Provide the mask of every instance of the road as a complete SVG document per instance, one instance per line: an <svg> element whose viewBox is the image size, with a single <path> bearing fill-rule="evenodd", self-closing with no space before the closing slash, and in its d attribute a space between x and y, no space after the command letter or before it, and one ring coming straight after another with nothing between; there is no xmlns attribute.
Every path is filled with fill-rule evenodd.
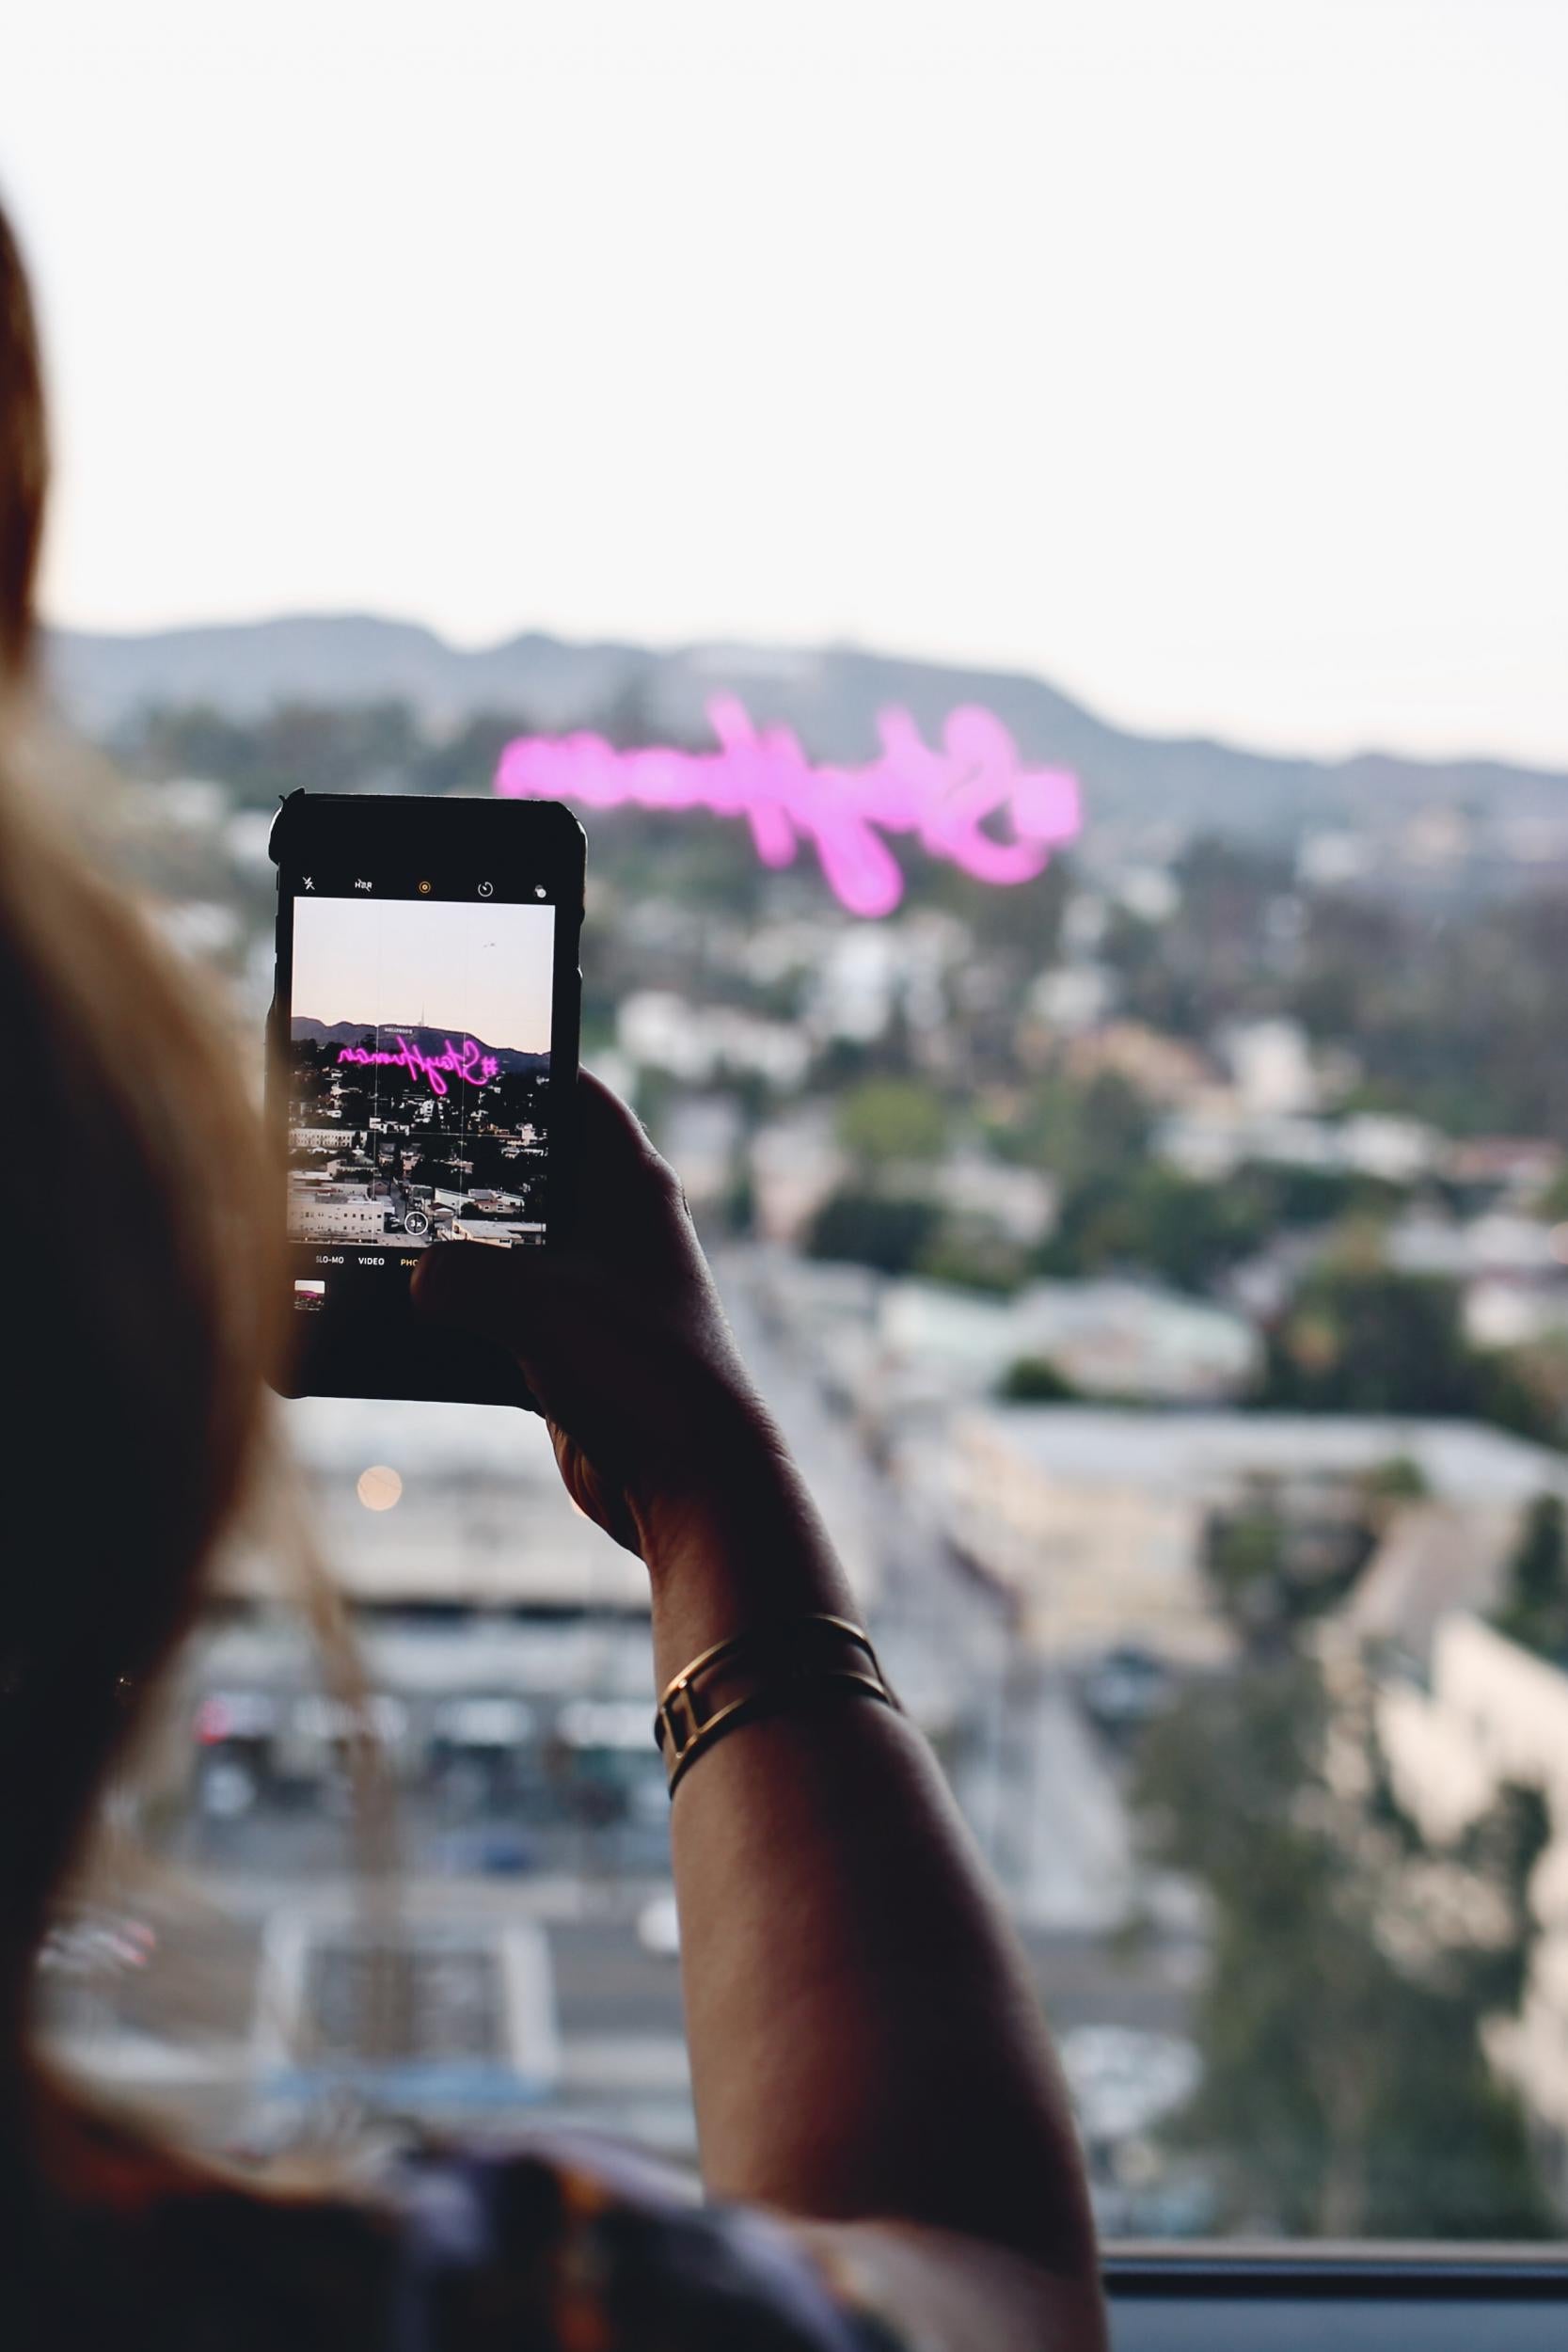
<svg viewBox="0 0 1568 2352"><path fill-rule="evenodd" d="M884 1666L914 1713L934 1731L953 1727L951 1768L960 1804L1021 1918L1042 1931L1110 1931L1125 1918L1137 1892L1132 1836L1115 1761L1084 1721L1063 1675L1017 1650L1001 1599L962 1568L908 1490L871 1464L845 1412L822 1393L819 1363L770 1298L768 1261L738 1248L716 1255L716 1269L736 1336L869 1604Z"/></svg>

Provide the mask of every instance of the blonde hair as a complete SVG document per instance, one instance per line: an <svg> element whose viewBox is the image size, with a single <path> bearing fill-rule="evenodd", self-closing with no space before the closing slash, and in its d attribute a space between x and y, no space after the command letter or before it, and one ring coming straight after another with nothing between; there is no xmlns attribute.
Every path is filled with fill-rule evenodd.
<svg viewBox="0 0 1568 2352"><path fill-rule="evenodd" d="M281 1297L276 1211L261 1125L223 1033L135 907L80 856L42 781L23 776L35 631L33 596L48 474L41 375L28 286L13 237L0 215L0 1067L9 1112L0 1165L0 1231L6 1233L5 1504L0 1541L0 1786L11 1793L0 1810L0 2057L20 2057L25 1979L51 1899L85 1836L103 1779L135 1729L143 1695L197 1607L203 1568L254 1479L264 1425L263 1374L277 1336L271 1302Z"/></svg>

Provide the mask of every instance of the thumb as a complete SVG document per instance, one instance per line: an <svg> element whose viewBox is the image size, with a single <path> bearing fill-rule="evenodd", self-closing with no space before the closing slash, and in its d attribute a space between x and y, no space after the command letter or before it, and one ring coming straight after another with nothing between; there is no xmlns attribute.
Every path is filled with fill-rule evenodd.
<svg viewBox="0 0 1568 2352"><path fill-rule="evenodd" d="M525 1370L560 1373L580 1353L572 1343L602 1321L606 1306L604 1273L577 1253L558 1249L507 1248L467 1241L444 1243L424 1252L410 1283L415 1311L496 1342L521 1362Z"/></svg>
<svg viewBox="0 0 1568 2352"><path fill-rule="evenodd" d="M533 1249L502 1249L483 1243L445 1242L423 1252L411 1279L410 1295L417 1312L515 1346L525 1313L529 1321L550 1290L549 1277L534 1263L545 1254Z"/></svg>

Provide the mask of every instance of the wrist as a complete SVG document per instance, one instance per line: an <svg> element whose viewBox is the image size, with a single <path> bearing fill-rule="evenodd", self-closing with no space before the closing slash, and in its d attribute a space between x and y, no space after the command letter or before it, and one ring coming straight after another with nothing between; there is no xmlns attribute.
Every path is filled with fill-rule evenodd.
<svg viewBox="0 0 1568 2352"><path fill-rule="evenodd" d="M661 1492L657 1503L637 1514L652 1590L656 1657L662 1683L707 1646L750 1629L812 1611L858 1619L861 1613L811 1499L776 1430L767 1422L754 1425L726 1452L721 1470L687 1493Z"/></svg>
<svg viewBox="0 0 1568 2352"><path fill-rule="evenodd" d="M716 1559L742 1555L755 1560L795 1550L820 1538L815 1509L782 1439L770 1424L749 1417L716 1441L698 1471L682 1481L662 1480L657 1492L632 1502L643 1561L656 1586L709 1570Z"/></svg>

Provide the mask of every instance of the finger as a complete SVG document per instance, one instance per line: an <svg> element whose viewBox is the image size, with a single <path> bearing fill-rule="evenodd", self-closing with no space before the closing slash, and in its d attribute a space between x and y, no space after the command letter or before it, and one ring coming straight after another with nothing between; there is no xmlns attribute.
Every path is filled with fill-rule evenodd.
<svg viewBox="0 0 1568 2352"><path fill-rule="evenodd" d="M534 1250L499 1250L467 1242L448 1244L425 1254L411 1287L416 1311L499 1345L517 1362L546 1416L582 1438L596 1431L600 1441L616 1410L606 1396L607 1367L595 1339L608 1326L618 1303L618 1288L597 1269Z"/></svg>
<svg viewBox="0 0 1568 2352"><path fill-rule="evenodd" d="M602 1474L564 1426L553 1421L547 1423L562 1481L573 1502L620 1547L641 1557L641 1539L623 1486L612 1477Z"/></svg>
<svg viewBox="0 0 1568 2352"><path fill-rule="evenodd" d="M683 1267L695 1244L683 1193L673 1174L627 1106L603 1083L585 1071L579 1074L575 1101L578 1148L565 1194L552 1218L554 1240L545 1251L495 1252L557 1267L577 1261L635 1267L640 1279L656 1279L670 1263L672 1244Z"/></svg>
<svg viewBox="0 0 1568 2352"><path fill-rule="evenodd" d="M535 1338L546 1344L568 1316L623 1303L627 1271L634 1273L636 1291L680 1289L702 1277L700 1257L679 1186L637 1120L610 1089L585 1072L578 1081L580 1159L576 1177L572 1241L539 1248L502 1249L468 1242L447 1242L422 1254L412 1283L413 1300L419 1311L499 1339L525 1360Z"/></svg>
<svg viewBox="0 0 1568 2352"><path fill-rule="evenodd" d="M579 1075L578 1094L578 1131L580 1150L576 1186L579 1201L578 1232L613 1244L621 1220L629 1216L641 1221L666 1221L681 1195L673 1172L653 1145L644 1128L624 1103L599 1080L585 1071Z"/></svg>
<svg viewBox="0 0 1568 2352"><path fill-rule="evenodd" d="M578 1074L577 1103L584 1163L612 1181L625 1182L663 1168L645 1128L621 1098L586 1069Z"/></svg>
<svg viewBox="0 0 1568 2352"><path fill-rule="evenodd" d="M523 1331L550 1327L562 1311L568 1311L593 1279L593 1269L573 1253L529 1248L499 1249L481 1242L447 1242L423 1253L411 1279L410 1293L416 1311L478 1333L500 1339L515 1349Z"/></svg>

